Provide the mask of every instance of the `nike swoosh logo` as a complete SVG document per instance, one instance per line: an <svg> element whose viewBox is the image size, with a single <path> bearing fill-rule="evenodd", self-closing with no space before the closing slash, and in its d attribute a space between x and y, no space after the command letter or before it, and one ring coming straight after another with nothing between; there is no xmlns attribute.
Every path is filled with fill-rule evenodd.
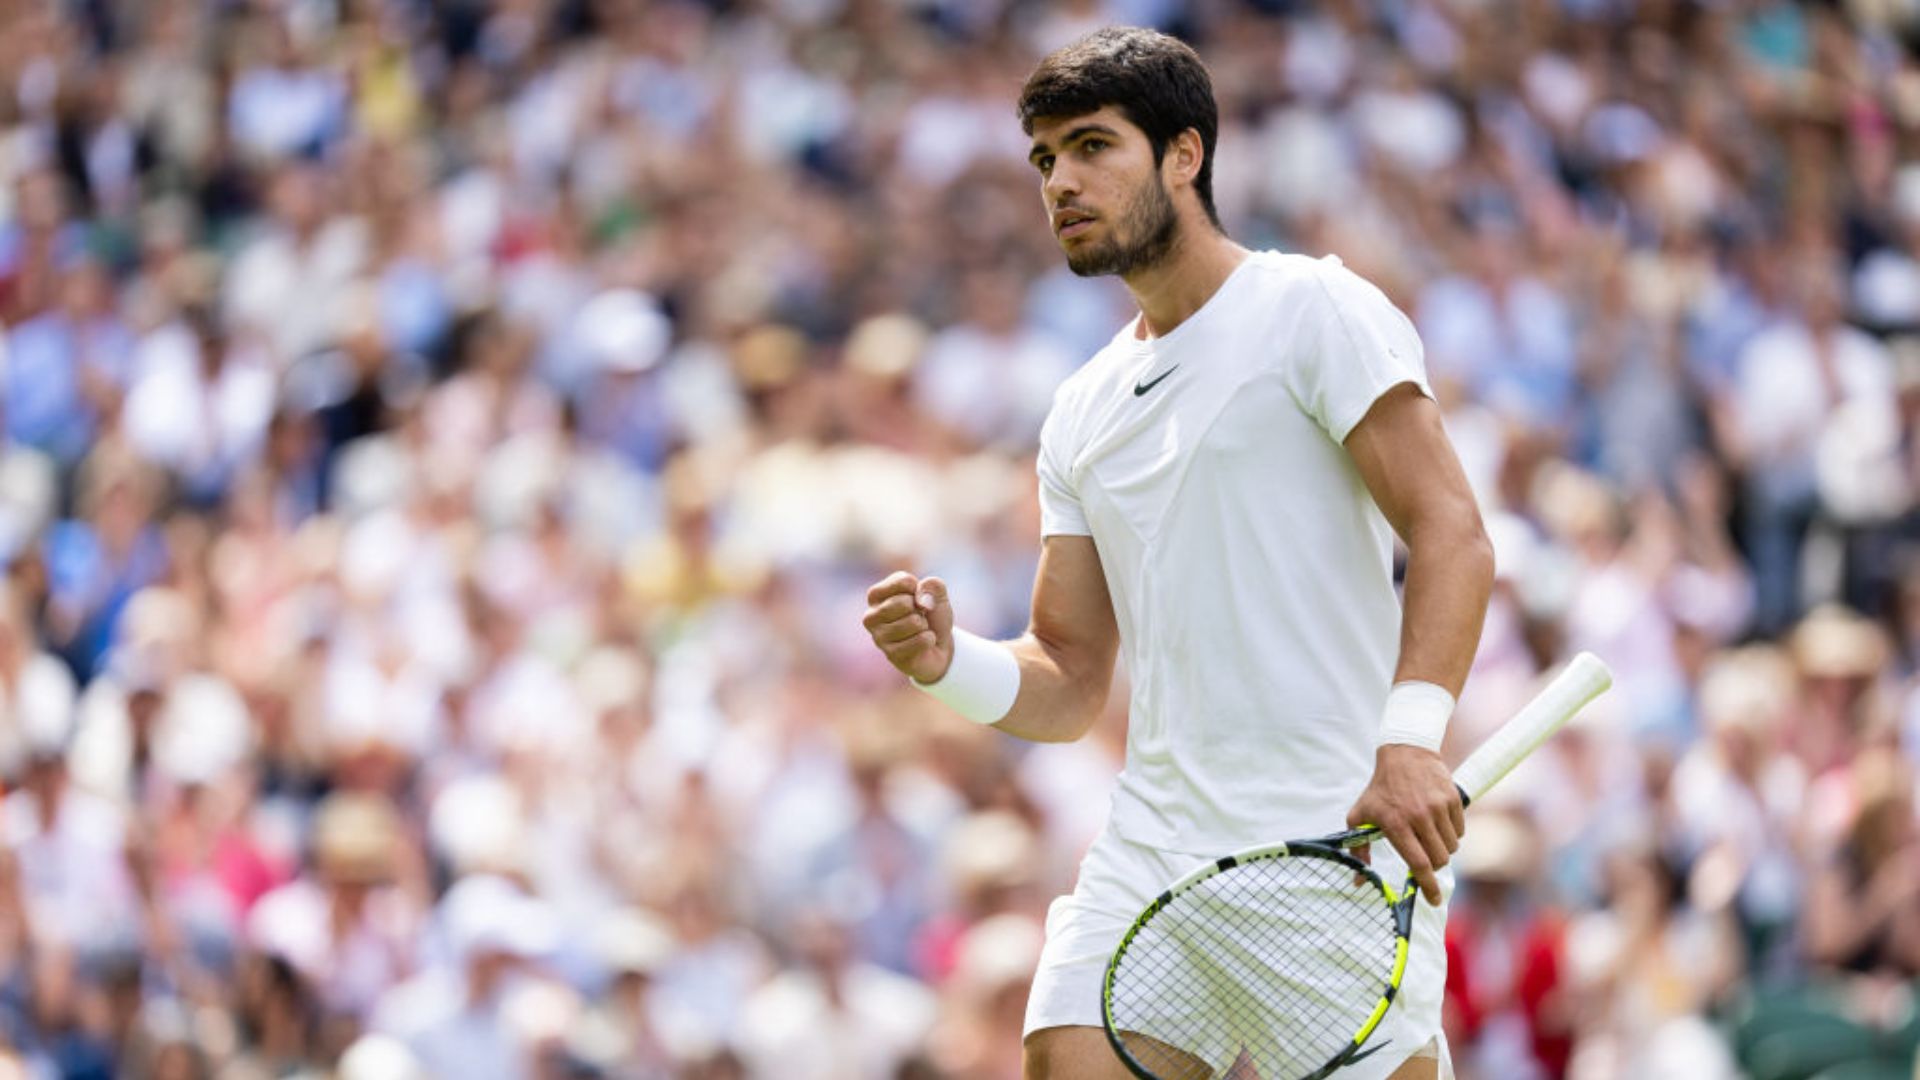
<svg viewBox="0 0 1920 1080"><path fill-rule="evenodd" d="M1136 396L1143 396L1178 369L1178 364L1146 383L1136 383L1133 391Z"/></svg>

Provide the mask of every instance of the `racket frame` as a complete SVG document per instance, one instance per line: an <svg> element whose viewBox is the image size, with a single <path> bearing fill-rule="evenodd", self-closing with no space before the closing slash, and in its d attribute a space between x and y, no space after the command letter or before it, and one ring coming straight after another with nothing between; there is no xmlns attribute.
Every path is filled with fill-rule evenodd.
<svg viewBox="0 0 1920 1080"><path fill-rule="evenodd" d="M1363 1046L1383 1020L1402 982L1408 961L1416 891L1412 878L1398 891L1368 865L1349 853L1379 836L1377 828L1363 827L1328 836L1252 847L1202 864L1169 886L1133 921L1110 959L1102 979L1102 1023L1110 1045L1125 1067L1140 1080L1165 1080L1136 1059L1124 1043L1113 1013L1114 982L1122 961L1139 932L1180 895L1218 875L1250 863L1271 859L1309 857L1336 863L1373 886L1394 915L1394 960L1373 1011L1352 1039L1316 1071L1292 1080L1322 1080L1361 1054Z"/></svg>

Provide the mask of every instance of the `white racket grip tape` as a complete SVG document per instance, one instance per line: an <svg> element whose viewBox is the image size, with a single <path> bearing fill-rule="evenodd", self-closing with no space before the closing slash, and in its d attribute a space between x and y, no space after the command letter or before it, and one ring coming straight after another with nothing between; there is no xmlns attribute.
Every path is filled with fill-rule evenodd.
<svg viewBox="0 0 1920 1080"><path fill-rule="evenodd" d="M1598 657L1583 651L1514 717L1487 739L1454 773L1455 781L1471 802L1476 801L1586 705L1612 685L1612 673Z"/></svg>

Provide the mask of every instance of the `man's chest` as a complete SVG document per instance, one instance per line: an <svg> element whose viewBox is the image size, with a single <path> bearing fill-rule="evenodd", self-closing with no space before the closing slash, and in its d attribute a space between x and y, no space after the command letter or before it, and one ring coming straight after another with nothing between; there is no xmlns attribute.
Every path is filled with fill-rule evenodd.
<svg viewBox="0 0 1920 1080"><path fill-rule="evenodd" d="M1125 371L1088 415L1069 470L1097 539L1114 543L1152 541L1172 514L1189 511L1192 497L1201 493L1211 502L1222 492L1241 492L1248 501L1269 497L1286 461L1325 437L1300 408L1278 372L1226 355L1141 363Z"/></svg>

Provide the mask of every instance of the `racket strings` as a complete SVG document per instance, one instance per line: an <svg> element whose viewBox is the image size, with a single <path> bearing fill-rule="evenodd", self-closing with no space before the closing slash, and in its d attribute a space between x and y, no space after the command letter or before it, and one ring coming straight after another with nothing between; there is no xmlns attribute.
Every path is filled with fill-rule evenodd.
<svg viewBox="0 0 1920 1080"><path fill-rule="evenodd" d="M1248 861L1204 880L1177 895L1140 928L1113 970L1112 1023L1138 1064L1162 1080L1300 1080L1313 1075L1350 1044L1371 1015L1390 981L1397 938L1393 913L1378 885L1331 859L1293 855Z"/></svg>

